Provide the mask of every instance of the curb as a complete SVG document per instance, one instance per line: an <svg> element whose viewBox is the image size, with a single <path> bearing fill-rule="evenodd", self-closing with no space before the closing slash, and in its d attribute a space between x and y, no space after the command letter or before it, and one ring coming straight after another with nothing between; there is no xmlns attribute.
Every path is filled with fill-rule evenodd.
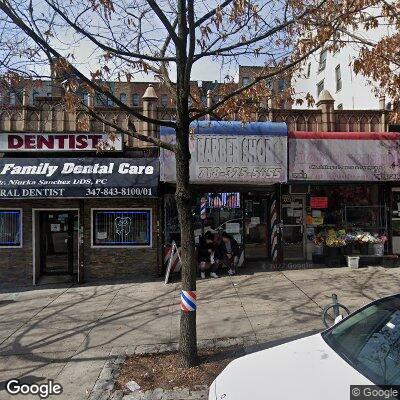
<svg viewBox="0 0 400 400"><path fill-rule="evenodd" d="M144 392L138 391L134 393L126 394L120 390L115 391L114 388L119 372L120 368L127 356L145 354L155 354L178 351L178 343L168 343L141 345L113 348L110 353L110 359L106 361L100 374L89 396L89 400L195 400L206 399L208 394L208 387L204 385L197 386L193 391L185 388L178 388L170 390L165 390L160 388ZM198 349L209 349L224 348L233 346L242 347L246 355L260 350L257 338L253 335L240 338L211 339L203 340L198 342Z"/></svg>

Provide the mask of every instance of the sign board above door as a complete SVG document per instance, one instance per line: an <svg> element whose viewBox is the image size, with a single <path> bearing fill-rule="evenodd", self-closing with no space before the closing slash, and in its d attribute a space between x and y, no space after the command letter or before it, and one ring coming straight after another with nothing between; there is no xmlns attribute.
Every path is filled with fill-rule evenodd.
<svg viewBox="0 0 400 400"><path fill-rule="evenodd" d="M0 132L0 152L66 152L99 151L123 151L123 142L122 135L118 133L94 132L55 132L51 133L29 132Z"/></svg>
<svg viewBox="0 0 400 400"><path fill-rule="evenodd" d="M156 197L159 175L159 165L158 158L43 158L6 158L0 159L0 199L18 198L22 199L33 198L76 198L109 197L119 198L126 197Z"/></svg>
<svg viewBox="0 0 400 400"><path fill-rule="evenodd" d="M189 144L191 156L190 163L190 182L197 184L216 184L267 185L279 182L287 182L287 127L285 123L267 122L258 122L243 124L238 121L196 121L191 126L192 134L190 135ZM176 172L175 155L171 151L162 149L160 153L161 173L161 181L176 183ZM170 143L175 143L175 130L163 126L160 130L160 135L163 140Z"/></svg>

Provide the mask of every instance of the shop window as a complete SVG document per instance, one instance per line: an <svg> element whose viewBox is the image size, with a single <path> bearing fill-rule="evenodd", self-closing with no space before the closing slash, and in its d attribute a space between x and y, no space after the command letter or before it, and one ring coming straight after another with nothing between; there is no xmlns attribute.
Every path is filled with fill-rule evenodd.
<svg viewBox="0 0 400 400"><path fill-rule="evenodd" d="M0 210L0 247L22 247L22 238L21 240L22 232L22 227L21 223L22 221L21 214L22 214L21 210Z"/></svg>
<svg viewBox="0 0 400 400"><path fill-rule="evenodd" d="M151 223L151 211L147 209L127 209L123 210L117 209L115 210L93 210L92 218L93 240L93 246L98 247L136 247L151 246L151 236L152 232Z"/></svg>

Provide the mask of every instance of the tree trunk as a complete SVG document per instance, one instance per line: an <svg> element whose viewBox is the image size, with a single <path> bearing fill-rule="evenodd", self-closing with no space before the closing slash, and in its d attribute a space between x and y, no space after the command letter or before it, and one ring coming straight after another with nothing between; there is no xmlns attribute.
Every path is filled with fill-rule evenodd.
<svg viewBox="0 0 400 400"><path fill-rule="evenodd" d="M194 240L194 230L192 212L192 200L189 181L189 166L190 156L187 151L178 152L176 155L176 191L175 195L177 206L181 232L182 281L182 285L181 289L185 291L196 291L196 274L197 270L196 266ZM180 362L182 367L189 367L198 364L197 349L196 318L196 311L192 311L186 312L181 310L180 325L180 340L179 344ZM177 137L189 137L189 131Z"/></svg>
<svg viewBox="0 0 400 400"><path fill-rule="evenodd" d="M190 79L192 65L188 60L187 51L188 43L187 10L186 0L178 0L177 4L178 14L178 40L175 44L176 52L177 79L176 86L176 149L175 153L176 159L176 191L175 195L180 223L181 235L182 279L182 291L196 291L196 266L194 240L194 229L192 215L192 200L190 188L189 167L190 158L189 143L190 126L189 109ZM198 363L197 348L196 319L196 310L188 311L181 311L180 326L180 338L179 349L181 366L186 367L194 366Z"/></svg>

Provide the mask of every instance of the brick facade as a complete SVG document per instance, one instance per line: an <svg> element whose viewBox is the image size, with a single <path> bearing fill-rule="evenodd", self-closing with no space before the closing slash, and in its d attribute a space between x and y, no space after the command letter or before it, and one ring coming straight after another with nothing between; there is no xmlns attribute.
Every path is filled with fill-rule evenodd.
<svg viewBox="0 0 400 400"><path fill-rule="evenodd" d="M83 221L84 232L83 237L84 259L84 281L127 278L134 279L141 279L159 274L158 261L160 244L157 225L158 217L158 199L88 199L83 201L83 220L80 214L80 225ZM93 208L150 208L152 212L152 246L148 248L92 248L91 243L91 213ZM33 209L40 209L52 210L61 209L80 209L81 200L42 199L44 200L0 200L0 209L22 209L22 228L23 232L21 248L0 248L0 283L19 284L32 284L34 270L33 259L34 255L33 246Z"/></svg>

